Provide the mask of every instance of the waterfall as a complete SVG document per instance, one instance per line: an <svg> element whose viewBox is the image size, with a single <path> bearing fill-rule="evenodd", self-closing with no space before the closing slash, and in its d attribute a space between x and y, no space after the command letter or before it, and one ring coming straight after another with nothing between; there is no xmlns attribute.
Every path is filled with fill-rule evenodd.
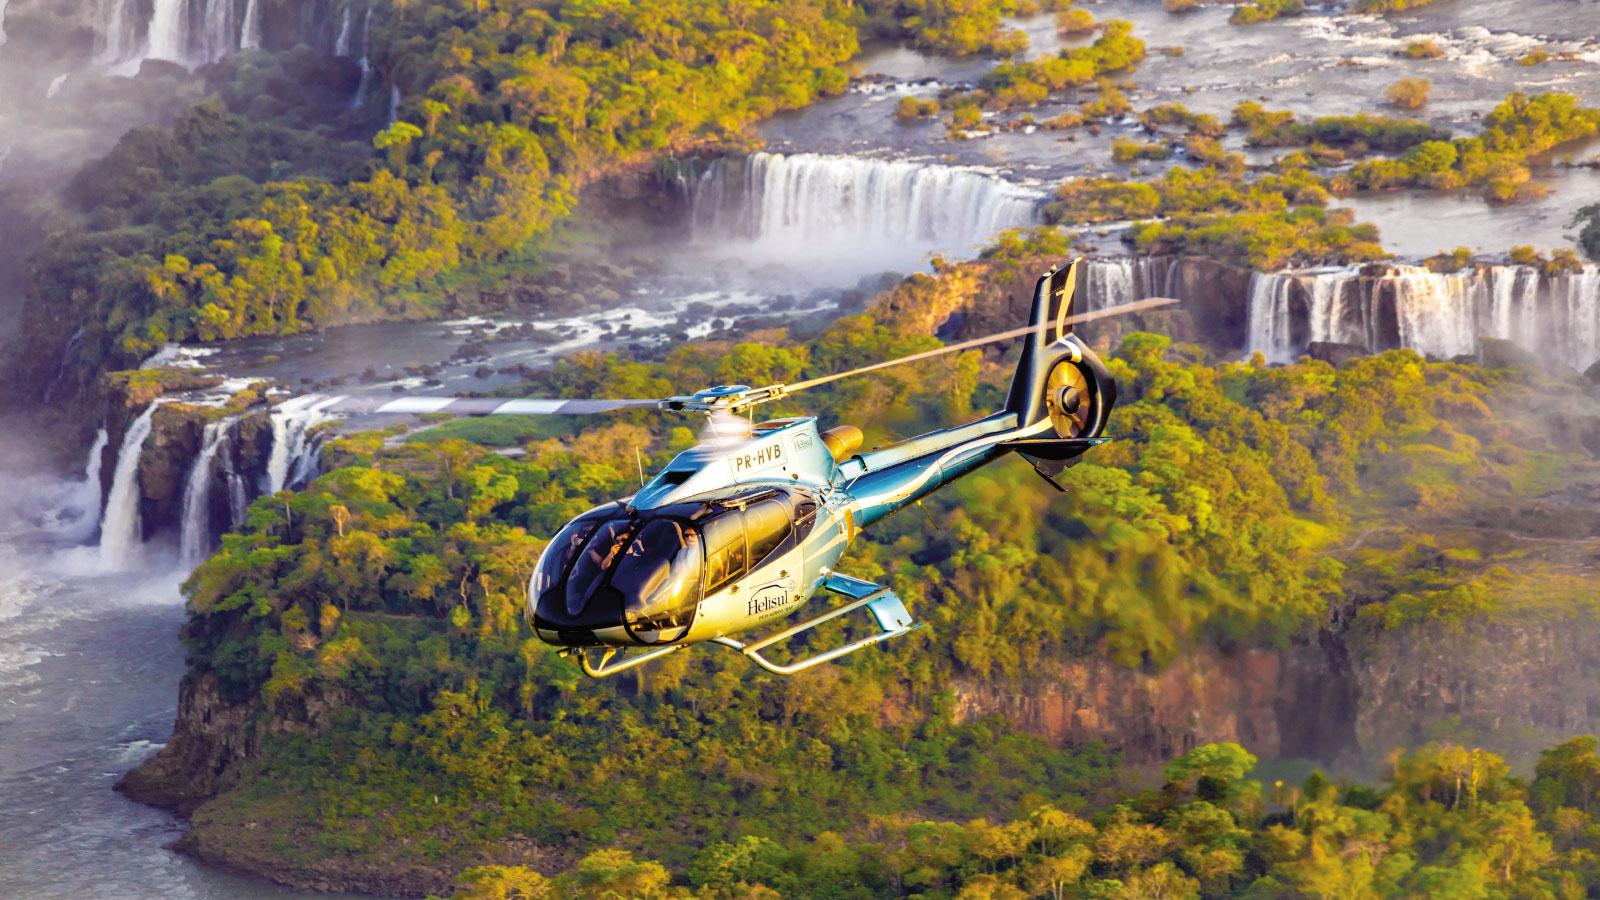
<svg viewBox="0 0 1600 900"><path fill-rule="evenodd" d="M310 396L286 400L271 412L272 443L265 477L260 487L263 494L270 495L312 480L317 474L317 443L309 433L315 426L332 419L322 410L338 398Z"/></svg>
<svg viewBox="0 0 1600 900"><path fill-rule="evenodd" d="M43 398L43 403L47 405L51 402L56 386L66 378L72 365L76 361L81 347L84 334L82 326L74 332L63 350L55 377L47 388Z"/></svg>
<svg viewBox="0 0 1600 900"><path fill-rule="evenodd" d="M349 105L349 109L358 109L363 105L367 82L370 72L368 53L370 30L372 15L372 8L368 6L363 17L360 40L361 46L361 55L357 61L361 74L355 94Z"/></svg>
<svg viewBox="0 0 1600 900"><path fill-rule="evenodd" d="M231 528L235 528L244 521L247 516L250 499L247 493L246 485L243 475L235 471L230 470L227 474L229 493Z"/></svg>
<svg viewBox="0 0 1600 900"><path fill-rule="evenodd" d="M1404 346L1430 356L1446 358L1475 354L1481 337L1508 339L1555 361L1582 371L1600 357L1600 266L1587 266L1576 272L1548 275L1528 266L1489 266L1439 274L1422 267L1395 265L1365 276L1359 267L1255 273L1250 286L1248 347L1275 362L1288 362L1305 352L1309 343L1325 341L1360 345L1374 352Z"/></svg>
<svg viewBox="0 0 1600 900"><path fill-rule="evenodd" d="M342 9L341 24L335 42L333 53L334 57L349 57L351 49L351 36L352 20L351 7L347 5Z"/></svg>
<svg viewBox="0 0 1600 900"><path fill-rule="evenodd" d="M4 45L7 41L7 37L4 27L6 7L8 0L0 0L0 45Z"/></svg>
<svg viewBox="0 0 1600 900"><path fill-rule="evenodd" d="M855 260L868 265L867 271L915 267L928 252L939 251L968 255L1000 231L1038 223L1042 194L974 168L827 155L755 153L744 160L716 160L691 189L691 213L696 235L714 242L745 242L767 258L793 260L799 252L810 258Z"/></svg>
<svg viewBox="0 0 1600 900"><path fill-rule="evenodd" d="M138 24L136 17L139 8L136 0L110 0L111 5L100 19L106 23L105 31L98 36L97 61L108 65L124 61L136 52L139 39Z"/></svg>
<svg viewBox="0 0 1600 900"><path fill-rule="evenodd" d="M189 58L188 47L188 0L155 0L148 30L147 47L144 57L186 64Z"/></svg>
<svg viewBox="0 0 1600 900"><path fill-rule="evenodd" d="M245 18L242 31L238 45L240 49L257 49L261 47L261 13L259 7L259 0L248 0L245 12Z"/></svg>
<svg viewBox="0 0 1600 900"><path fill-rule="evenodd" d="M180 560L184 566L192 567L202 561L209 551L212 534L210 516L214 461L220 448L226 444L234 422L234 418L224 418L207 424L203 431L201 450L191 466L183 497L183 509L180 527Z"/></svg>
<svg viewBox="0 0 1600 900"><path fill-rule="evenodd" d="M1124 258L1088 260L1084 269L1083 306L1075 312L1087 312L1151 297L1167 295L1171 271L1176 261L1157 257L1129 257Z"/></svg>
<svg viewBox="0 0 1600 900"><path fill-rule="evenodd" d="M100 19L105 24L97 55L100 64L115 66L114 71L123 74L134 75L143 59L157 59L176 63L192 68L213 62L236 50L261 47L261 10L258 0L247 0L243 20L238 15L236 0L152 0L147 23L139 18L145 7L137 0L111 0Z"/></svg>
<svg viewBox="0 0 1600 900"><path fill-rule="evenodd" d="M1589 266L1576 273L1563 274L1556 277L1551 285L1554 313L1568 326L1557 330L1556 355L1580 371L1584 371L1600 357L1600 266Z"/></svg>
<svg viewBox="0 0 1600 900"><path fill-rule="evenodd" d="M1425 355L1447 358L1476 353L1478 332L1473 297L1480 283L1477 274L1437 274L1419 267L1402 267L1404 271L1379 279L1394 284L1400 345L1414 349Z"/></svg>
<svg viewBox="0 0 1600 900"><path fill-rule="evenodd" d="M204 11L201 55L202 61L215 61L233 49L234 36L238 31L238 26L235 20L235 4L230 0L206 0Z"/></svg>
<svg viewBox="0 0 1600 900"><path fill-rule="evenodd" d="M139 514L140 492L138 481L138 469L143 446L151 431L153 416L164 401L159 398L153 402L129 425L118 454L113 480L101 522L100 553L102 560L109 565L121 567L129 563L143 538Z"/></svg>
<svg viewBox="0 0 1600 900"><path fill-rule="evenodd" d="M1289 293L1294 283L1294 275L1260 272L1252 274L1249 287L1247 347L1251 350L1261 352L1270 362L1285 362L1290 360L1292 355Z"/></svg>
<svg viewBox="0 0 1600 900"><path fill-rule="evenodd" d="M83 487L77 505L82 511L77 530L73 537L78 540L88 540L99 523L98 519L102 497L101 474L104 452L108 442L108 433L103 424L97 431L95 439L89 451L85 465Z"/></svg>

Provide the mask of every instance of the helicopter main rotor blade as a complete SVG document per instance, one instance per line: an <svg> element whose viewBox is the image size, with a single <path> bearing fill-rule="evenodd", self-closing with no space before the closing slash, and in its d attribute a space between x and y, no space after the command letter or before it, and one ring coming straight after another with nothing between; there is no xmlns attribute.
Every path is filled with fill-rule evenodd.
<svg viewBox="0 0 1600 900"><path fill-rule="evenodd" d="M659 400L622 399L582 400L524 398L466 398L415 396L390 398L379 396L347 395L333 398L331 402L317 406L321 412L351 415L367 415L443 413L462 416L511 415L585 415L631 408L658 408Z"/></svg>
<svg viewBox="0 0 1600 900"><path fill-rule="evenodd" d="M945 346L900 358L786 385L782 389L785 394L790 394L849 377L1014 338L1053 327L1060 328L1070 325L1153 309L1178 303L1178 299L1157 297L1069 316L1058 322L1046 322Z"/></svg>

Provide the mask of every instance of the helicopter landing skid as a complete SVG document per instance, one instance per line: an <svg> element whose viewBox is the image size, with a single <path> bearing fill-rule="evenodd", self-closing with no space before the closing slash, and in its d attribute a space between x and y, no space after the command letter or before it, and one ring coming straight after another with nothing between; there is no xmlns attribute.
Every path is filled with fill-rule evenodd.
<svg viewBox="0 0 1600 900"><path fill-rule="evenodd" d="M821 585L829 591L853 598L851 602L764 639L748 643L725 637L714 638L713 642L738 650L762 668L779 675L793 674L891 638L905 634L924 625L913 620L901 599L885 586L833 573ZM787 665L774 663L761 655L760 651L864 606L871 612L881 629L879 633Z"/></svg>
<svg viewBox="0 0 1600 900"><path fill-rule="evenodd" d="M608 665L611 657L620 651L614 647L603 650L598 664L591 663L588 652L582 648L574 651L578 657L581 667L585 674L592 678L603 678L627 670L646 662L663 657L688 645L677 644L661 647L637 656L626 658L613 665Z"/></svg>

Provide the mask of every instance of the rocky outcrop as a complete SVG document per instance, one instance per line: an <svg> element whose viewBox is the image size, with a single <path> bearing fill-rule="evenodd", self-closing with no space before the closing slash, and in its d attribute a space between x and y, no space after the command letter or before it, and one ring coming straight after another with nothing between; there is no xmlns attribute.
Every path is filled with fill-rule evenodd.
<svg viewBox="0 0 1600 900"><path fill-rule="evenodd" d="M1167 278L1167 294L1183 301L1182 307L1198 325L1197 338L1224 352L1246 347L1248 337L1250 284L1253 273L1248 269L1201 257L1184 257L1176 261Z"/></svg>
<svg viewBox="0 0 1600 900"><path fill-rule="evenodd" d="M1345 362L1370 355L1369 351L1361 345L1335 342L1319 341L1312 341L1308 346L1307 355L1314 359L1326 362L1336 367L1343 365Z"/></svg>
<svg viewBox="0 0 1600 900"><path fill-rule="evenodd" d="M1380 756L1390 749L1445 738L1480 744L1521 763L1535 758L1535 753L1575 734L1592 733L1600 726L1600 624L1590 612L1576 610L1567 615L1472 620L1455 624L1433 621L1379 633L1354 641L1352 676L1361 700L1355 720L1359 744L1367 754Z"/></svg>
<svg viewBox="0 0 1600 900"><path fill-rule="evenodd" d="M259 701L231 702L225 697L216 675L208 671L187 676L180 688L178 713L173 736L157 755L129 773L115 786L134 800L188 814L201 803L219 793L237 773L239 765L256 756L264 726Z"/></svg>
<svg viewBox="0 0 1600 900"><path fill-rule="evenodd" d="M1101 656L1047 662L1021 685L967 681L956 684L957 716L966 720L1002 714L1027 731L1066 747L1100 740L1134 764L1163 762L1206 742L1233 741L1263 758L1294 757L1333 758L1356 751L1354 695L1343 669L1343 651L1336 639L1297 643L1281 650L1252 649L1229 653L1210 648L1194 650L1162 670L1130 669Z"/></svg>

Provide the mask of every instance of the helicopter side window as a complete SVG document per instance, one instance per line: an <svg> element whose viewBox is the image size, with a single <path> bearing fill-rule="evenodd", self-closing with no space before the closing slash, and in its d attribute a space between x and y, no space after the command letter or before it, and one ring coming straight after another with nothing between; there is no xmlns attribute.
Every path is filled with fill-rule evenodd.
<svg viewBox="0 0 1600 900"><path fill-rule="evenodd" d="M695 530L670 519L657 519L647 523L634 537L617 563L609 584L624 595L627 625L635 632L656 632L689 626L699 600L702 553L699 534Z"/></svg>
<svg viewBox="0 0 1600 900"><path fill-rule="evenodd" d="M761 565L784 545L792 530L793 522L791 511L787 503L778 499L768 499L751 504L746 510L744 518L749 544L749 555L752 567Z"/></svg>
<svg viewBox="0 0 1600 900"><path fill-rule="evenodd" d="M702 525L705 535L707 560L705 581L707 594L714 592L745 574L747 559L744 527L741 514L736 510L730 510L708 520Z"/></svg>
<svg viewBox="0 0 1600 900"><path fill-rule="evenodd" d="M569 614L576 615L583 610L588 597L601 575L621 553L626 544L632 522L626 519L615 519L601 524L580 552L567 581L566 590L566 603Z"/></svg>
<svg viewBox="0 0 1600 900"><path fill-rule="evenodd" d="M796 505L794 519L794 529L796 540L804 540L814 528L818 506L817 502L808 494L802 494Z"/></svg>

